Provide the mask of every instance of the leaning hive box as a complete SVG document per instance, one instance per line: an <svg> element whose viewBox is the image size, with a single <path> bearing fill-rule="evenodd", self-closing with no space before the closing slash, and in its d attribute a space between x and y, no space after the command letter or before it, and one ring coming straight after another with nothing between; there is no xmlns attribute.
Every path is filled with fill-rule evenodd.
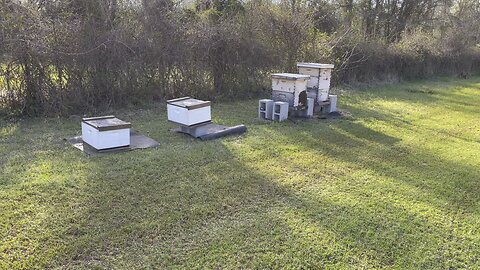
<svg viewBox="0 0 480 270"><path fill-rule="evenodd" d="M130 135L131 123L123 121L113 116L103 116L101 117L83 118L81 123L82 131L82 140L89 145L98 150L108 149L112 148L125 147L130 145Z"/></svg>
<svg viewBox="0 0 480 270"><path fill-rule="evenodd" d="M307 96L307 83L310 78L310 75L295 74L289 73L276 73L271 75L272 79L272 97L274 101L279 101L288 102L289 106L296 107L300 105L306 106Z"/></svg>
<svg viewBox="0 0 480 270"><path fill-rule="evenodd" d="M211 112L210 101L204 101L187 97L182 98L174 99L167 101L167 108L168 120L175 123L185 126L191 126L212 121L211 120Z"/></svg>
<svg viewBox="0 0 480 270"><path fill-rule="evenodd" d="M318 89L317 94L317 101L326 101L328 98L332 70L335 66L331 64L307 63L296 63L300 74L310 75L311 77L306 86L311 89Z"/></svg>

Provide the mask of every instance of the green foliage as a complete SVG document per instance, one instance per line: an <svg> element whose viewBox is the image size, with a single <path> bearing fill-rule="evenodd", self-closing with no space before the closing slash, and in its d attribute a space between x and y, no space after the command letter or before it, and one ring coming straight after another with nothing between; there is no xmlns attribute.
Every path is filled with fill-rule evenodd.
<svg viewBox="0 0 480 270"><path fill-rule="evenodd" d="M157 140L160 147L89 159L61 139L79 134L79 123L65 118L26 118L16 122L0 122L0 269L240 269L479 269L480 247L479 133L480 76L469 79L444 79L404 83L388 87L349 91L338 89L340 108L347 116L338 120L313 120L266 124L254 120L258 103L254 100L226 103L214 102L214 121L226 125L247 124L248 132L244 135L205 142L168 131L174 126L166 121L166 108L160 104L141 110L121 110L111 112L133 123L134 129Z"/></svg>

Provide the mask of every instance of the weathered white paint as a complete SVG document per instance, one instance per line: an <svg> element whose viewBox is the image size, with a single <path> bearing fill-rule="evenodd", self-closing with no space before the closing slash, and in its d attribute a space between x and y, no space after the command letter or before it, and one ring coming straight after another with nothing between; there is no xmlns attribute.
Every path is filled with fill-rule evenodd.
<svg viewBox="0 0 480 270"><path fill-rule="evenodd" d="M318 81L320 74L320 70L315 68L299 67L298 69L300 74L310 75L311 76L308 82L307 83L307 87L310 88L318 88Z"/></svg>
<svg viewBox="0 0 480 270"><path fill-rule="evenodd" d="M326 88L319 85L320 81L330 80L331 76L331 72L334 67L334 65L330 64L308 63L297 63L297 66L300 74L310 75L311 77L310 81L308 82L307 87L312 88Z"/></svg>
<svg viewBox="0 0 480 270"><path fill-rule="evenodd" d="M311 77L307 84L308 88L318 89L318 101L326 101L328 98L328 90L330 87L331 73L334 65L330 64L310 63L296 63L300 74L310 75ZM325 94L325 89L327 90Z"/></svg>
<svg viewBox="0 0 480 270"><path fill-rule="evenodd" d="M293 93L293 102L289 101L294 107L298 106L299 98L299 94L303 91L307 91L307 84L310 78L310 75L295 74L289 73L276 73L271 75L272 79L272 91L277 92L289 93ZM278 93L274 94L274 96L282 96ZM285 95L286 97L291 95Z"/></svg>
<svg viewBox="0 0 480 270"><path fill-rule="evenodd" d="M318 89L318 100L316 101L320 102L323 102L328 100L329 96L329 88L324 88L326 89Z"/></svg>
<svg viewBox="0 0 480 270"><path fill-rule="evenodd" d="M272 90L276 91L289 92L293 93L296 92L300 92L306 89L307 82L310 78L310 76L306 75L287 73L277 73L271 75L272 79Z"/></svg>
<svg viewBox="0 0 480 270"><path fill-rule="evenodd" d="M330 87L330 78L326 78L320 77L318 83L318 89L329 89Z"/></svg>

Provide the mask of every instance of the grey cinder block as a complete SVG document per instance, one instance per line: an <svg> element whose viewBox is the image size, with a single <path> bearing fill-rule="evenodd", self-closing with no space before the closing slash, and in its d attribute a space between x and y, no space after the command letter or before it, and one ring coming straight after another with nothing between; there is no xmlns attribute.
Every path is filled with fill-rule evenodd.
<svg viewBox="0 0 480 270"><path fill-rule="evenodd" d="M286 102L275 102L274 105L273 116L273 120L276 121L280 121L280 122L285 120L288 118L288 114L289 104Z"/></svg>
<svg viewBox="0 0 480 270"><path fill-rule="evenodd" d="M329 95L330 104L328 113L332 112L336 112L337 110L337 95Z"/></svg>
<svg viewBox="0 0 480 270"><path fill-rule="evenodd" d="M314 112L314 107L315 99L313 98L307 98L307 117L312 117Z"/></svg>
<svg viewBox="0 0 480 270"><path fill-rule="evenodd" d="M270 99L261 99L260 101L259 99L259 104L258 115L259 119L265 119L272 120L273 118L273 107L274 101Z"/></svg>

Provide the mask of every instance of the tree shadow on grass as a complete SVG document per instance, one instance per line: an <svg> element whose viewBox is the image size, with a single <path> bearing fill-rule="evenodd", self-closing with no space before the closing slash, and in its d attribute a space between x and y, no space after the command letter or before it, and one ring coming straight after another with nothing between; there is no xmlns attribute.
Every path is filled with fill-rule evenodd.
<svg viewBox="0 0 480 270"><path fill-rule="evenodd" d="M318 128L304 127L309 131L300 130L299 132L289 131L283 132L305 145L304 150L315 149L319 154L328 153L332 158L340 159L349 163L376 170L380 174L384 174L394 178L398 178L407 183L413 183L419 186L425 186L427 192L435 194L442 198L446 197L450 198L449 202L454 204L454 207L467 208L472 211L477 207L477 203L471 203L480 200L478 186L475 180L480 179L479 168L467 163L462 163L443 158L419 145L414 148L411 144L404 144L401 138L394 137L370 128L354 118L353 121L345 120L329 123ZM440 129L433 129L425 125L419 126L415 122L409 121L389 111L382 111L360 106L354 106L355 113L364 120L369 118L379 120L392 126L399 132L414 134L418 133L418 140L429 139L427 133L440 134L448 138L454 138L468 143L473 147L478 147L478 140L468 138ZM467 110L462 111L466 116L471 113ZM470 203L462 203L466 200Z"/></svg>
<svg viewBox="0 0 480 270"><path fill-rule="evenodd" d="M160 149L151 155L138 152L134 155L126 154L110 159L97 160L88 172L95 181L86 189L85 212L79 213L76 234L64 260L68 265L81 267L95 265L107 268L140 267L232 268L245 267L249 268L318 267L355 264L373 267L384 267L399 264L414 265L418 262L411 262L408 256L417 254L420 243L418 236L428 230L427 234L447 235L446 229L439 227L387 200L381 202L387 206L381 207L361 204L363 198L353 191L348 192L351 197L358 197L359 203L352 203L352 199L331 200L325 196L316 196L315 192L300 193L279 182L270 173L246 165L239 154L232 153L219 142L192 142L188 149L177 149L173 152L167 149ZM161 158L168 155L168 159Z"/></svg>
<svg viewBox="0 0 480 270"><path fill-rule="evenodd" d="M354 110L358 108L357 104L362 104L362 108L369 108L372 102L386 100L397 102L403 102L410 105L422 107L425 106L441 106L451 110L474 113L478 113L478 94L472 93L467 89L479 89L478 76L470 80L453 80L446 83L440 80L436 81L430 81L426 83L422 81L418 82L411 82L379 88L374 88L365 93L358 95L342 95L341 98L345 97L352 98L351 105L347 108ZM477 102L472 102L472 99L477 99ZM468 94L463 93L466 91L469 92ZM375 110L370 111L375 113ZM459 90L463 92L461 94Z"/></svg>
<svg viewBox="0 0 480 270"><path fill-rule="evenodd" d="M324 149L337 159L341 159L351 164L355 164L361 167L373 169L380 174L388 176L393 179L402 181L408 184L412 184L417 187L423 187L428 194L436 194L438 199L446 199L456 207L475 207L471 203L476 201L480 198L478 186L475 180L480 178L479 169L469 165L447 160L427 151L423 149L413 149L409 146L393 143L400 140L394 140L388 136L382 138L378 136L378 132L372 131L370 134L363 132L358 137L357 132L351 132L352 137L362 139L362 137L370 139L372 143L365 147L351 147L352 142L351 137L344 137L349 140L350 147L343 149L326 144L314 146L315 138L305 138L306 141L310 140L312 146L317 149ZM346 132L350 131L354 128L350 125L336 126L335 128ZM473 199L468 203L462 202L469 197ZM354 144L358 143L353 140ZM360 140L359 144L363 144Z"/></svg>
<svg viewBox="0 0 480 270"><path fill-rule="evenodd" d="M31 242L22 242L14 235L22 229L16 223L7 234L10 240L18 240L18 250L10 247L9 251L19 255L25 244L34 244L35 249L23 254L20 259L25 264L16 264L6 256L7 265L72 268L258 268L308 268L361 266L368 267L383 267L395 265L424 265L432 261L428 256L424 262L415 262L409 259L426 248L419 242L418 235L446 234L445 230L387 200L380 203L368 201L354 190L346 190L348 182L341 183L328 194L321 193L329 183L320 184L309 189L297 189L281 180L290 178L283 173L296 171L294 162L280 165L285 171L280 172L255 165L264 162L283 162L290 153L305 154L289 147L276 153L268 152L259 159L247 149L235 151L235 139L229 141L202 142L179 136L161 144L157 149L132 152L88 160L73 148L63 153L61 148L54 148L52 153L36 153L25 173L17 177L27 180L8 185L10 202L5 205L11 211L14 207L29 209L16 217L5 217L13 223L25 219L37 226L23 228ZM305 136L295 137L296 142L303 148L323 152L314 146L318 144L328 149L332 144ZM396 143L394 138L381 138L379 133L373 133L371 137L386 144ZM350 140L349 136L332 129L329 135ZM267 150L279 145L275 141L264 141ZM299 177L298 181L316 181L315 177ZM369 135L367 129L359 130L361 136ZM14 200L26 200L26 204L13 204ZM273 134L284 135L273 127ZM334 146L329 155L336 155ZM379 199L378 194L373 194L373 199Z"/></svg>
<svg viewBox="0 0 480 270"><path fill-rule="evenodd" d="M318 161L319 164L334 163L341 160L346 172L357 171L356 178L340 170L332 175L340 183L339 178L346 182L337 192L357 210L378 211L379 216L383 214L385 220L366 227L351 225L339 234L361 240L361 235L348 234L348 230L375 230L376 226L390 226L395 229L404 230L400 235L409 235L411 242L419 242L429 238L432 242L432 247L438 248L437 260L441 261L446 268L450 259L456 267L469 267L476 260L464 259L475 255L475 243L479 237L473 232L479 229L475 222L479 217L479 208L480 194L477 181L480 177L479 168L471 165L460 163L442 158L421 148L413 149L401 144L400 140L365 127L358 128L359 123L338 123L322 126L321 131L308 133L301 130L297 132L286 129L279 130L277 135L286 137L278 144L285 145L294 141L302 145L297 151L306 151L305 156L324 156L327 152L328 158ZM466 251L465 258L448 258L448 251L442 250L442 245L451 245ZM304 166L303 161L288 158L277 162L284 164L285 171L293 171ZM379 241L374 244L376 237L368 238L361 241L371 242L369 248L386 248L385 253L391 252L396 249L384 245L395 245L395 241L383 243ZM376 232L389 234L394 232L384 227L385 231ZM409 262L408 255L397 259ZM363 203L376 205L374 207L363 207ZM404 238L395 240L403 245ZM438 227L439 231L432 232L432 227ZM307 209L315 209L322 206L318 205ZM436 252L424 247L426 252ZM351 219L357 219L359 215L353 215ZM316 197L311 194L311 200L315 201ZM434 258L425 258L425 263ZM410 224L415 224L416 228L410 228ZM321 167L331 170L328 165ZM321 133L323 140L319 140ZM323 177L330 177L324 173ZM323 182L319 176L319 182Z"/></svg>
<svg viewBox="0 0 480 270"><path fill-rule="evenodd" d="M476 115L480 114L480 110L474 108L470 105L464 105L464 100L444 98L442 96L442 100L448 100L448 102L443 102L437 106L446 110L441 114L450 119L443 124L434 127L422 122L429 121L441 123L439 117L439 112L418 111L422 116L417 119L413 119L407 115L390 110L387 108L376 108L365 106L357 106L349 107L349 111L353 114L353 120L360 119L365 122L374 121L386 123L388 125L394 124L396 128L400 131L402 130L406 132L423 134L427 132L437 136L442 136L448 138L454 138L470 144L476 144L480 142L475 135L477 129L475 123ZM464 119L455 121L459 116ZM351 132L357 132L354 128ZM437 117L432 120L431 117ZM471 123L470 127L467 123ZM480 105L480 98L478 102Z"/></svg>

